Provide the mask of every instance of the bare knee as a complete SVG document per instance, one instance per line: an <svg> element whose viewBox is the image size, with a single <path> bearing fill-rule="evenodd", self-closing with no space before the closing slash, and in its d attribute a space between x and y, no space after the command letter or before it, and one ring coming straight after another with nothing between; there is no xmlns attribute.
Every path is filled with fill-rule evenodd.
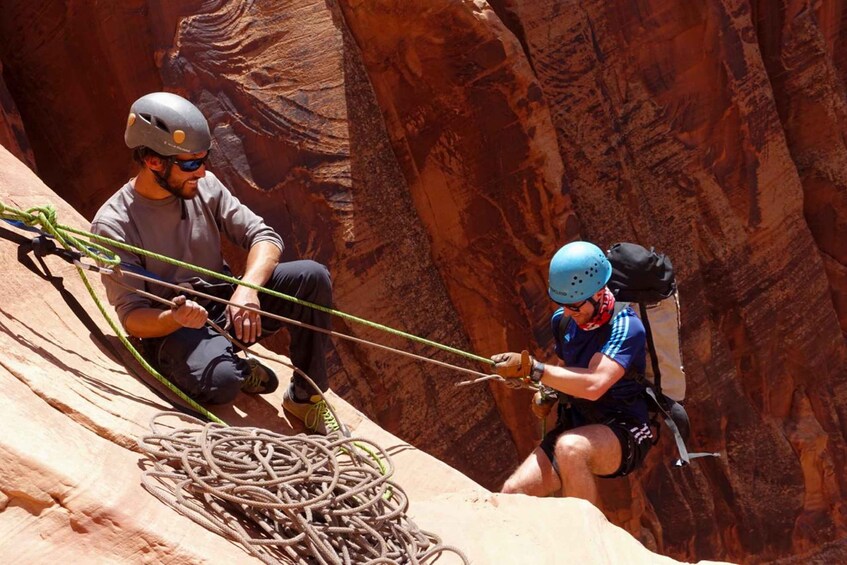
<svg viewBox="0 0 847 565"><path fill-rule="evenodd" d="M508 494L521 494L525 492L522 487L521 481L517 480L517 478L513 475L507 479L500 490L501 493Z"/></svg>
<svg viewBox="0 0 847 565"><path fill-rule="evenodd" d="M581 435L569 434L565 433L558 438L555 448L555 455L560 471L564 472L564 469L575 466L586 467L588 466L591 453L591 446L587 439Z"/></svg>
<svg viewBox="0 0 847 565"><path fill-rule="evenodd" d="M505 482L501 489L501 493L514 494L524 494L534 496L545 496L560 489L560 482L545 452L539 447L519 466Z"/></svg>

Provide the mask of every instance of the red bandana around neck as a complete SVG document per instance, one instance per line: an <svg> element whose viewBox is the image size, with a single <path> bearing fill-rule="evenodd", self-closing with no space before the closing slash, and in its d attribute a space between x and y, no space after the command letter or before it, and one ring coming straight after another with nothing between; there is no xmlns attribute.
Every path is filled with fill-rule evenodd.
<svg viewBox="0 0 847 565"><path fill-rule="evenodd" d="M603 292L600 298L596 303L594 316L589 321L584 324L578 324L579 328L584 331L590 331L598 328L609 321L613 312L615 304L615 298L612 292L605 286Z"/></svg>

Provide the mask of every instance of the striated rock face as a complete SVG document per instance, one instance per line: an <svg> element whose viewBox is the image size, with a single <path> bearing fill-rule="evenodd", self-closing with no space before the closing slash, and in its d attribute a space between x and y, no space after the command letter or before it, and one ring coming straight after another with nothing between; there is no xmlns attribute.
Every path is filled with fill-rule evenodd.
<svg viewBox="0 0 847 565"><path fill-rule="evenodd" d="M34 157L15 103L2 78L2 64L0 64L0 145L6 148L22 161L32 168L35 168Z"/></svg>
<svg viewBox="0 0 847 565"><path fill-rule="evenodd" d="M844 346L831 296L839 292L826 276L821 248L813 236L823 229L810 215L809 194L801 182L776 104L772 78L760 52L757 25L776 33L767 15L755 15L747 2L650 3L649 7L632 3L570 2L568 10L552 3L515 1L503 6L504 12L519 19L527 50L553 114L576 212L583 226L582 235L598 241L637 240L670 252L679 273L684 310L683 327L689 383L689 412L695 424L695 444L726 456L674 474L655 456L632 492L609 488L606 503L650 531L661 523L664 546L673 553L724 547L725 555L775 557L843 536L843 478L832 472L844 464ZM786 42L802 45L820 37L822 27L811 13L795 31L783 28ZM830 89L840 88L840 101L833 101L827 128L844 133L837 109L843 104L844 88L831 72ZM813 75L821 71L801 65L783 76ZM829 145L809 129L805 138L815 148ZM813 63L824 69L832 66L825 49ZM762 5L761 12L780 12L772 4ZM828 211L837 226L838 209Z"/></svg>
<svg viewBox="0 0 847 565"><path fill-rule="evenodd" d="M151 463L141 455L136 440L147 434L150 418L170 404L160 393L164 390L123 350L95 306L74 267L55 256L36 258L27 248L28 234L3 225L0 243L1 291L8 299L0 307L0 385L4 432L0 438L0 556L3 562L44 563L60 559L74 563L257 563L237 541L229 541L167 507L140 485L141 474ZM677 561L647 551L630 534L608 522L599 511L583 501L493 494L450 467L377 427L357 410L333 394L328 398L355 436L380 446L391 455L395 498L404 492L410 502L405 515L423 530L435 534L474 563L519 563L531 552L537 564L561 563L562 544L569 548L568 558L587 563L673 564ZM68 226L84 226L86 221L44 185L4 148L0 148L0 202L23 210L49 199ZM240 395L232 405L214 407L216 415L234 426L261 427L286 436L299 432L280 413L281 389L269 396ZM291 376L286 359L279 356L269 362L285 382ZM463 563L456 552L439 557L438 563ZM104 292L96 278L90 281L100 296Z"/></svg>
<svg viewBox="0 0 847 565"><path fill-rule="evenodd" d="M723 457L674 470L672 444L665 436L643 470L626 479L602 482L603 511L647 545L679 558L758 561L838 556L845 533L845 329L847 325L845 225L845 82L847 75L845 8L829 2L738 0L695 2L579 0L448 1L344 0L277 6L247 2L133 0L108 6L88 0L8 2L0 16L0 60L11 100L20 111L42 179L88 217L129 174L129 159L120 137L127 107L139 95L162 88L186 95L204 110L215 132L212 166L238 196L284 234L288 258L310 257L330 265L338 309L482 355L527 348L545 360L553 357L545 283L548 258L561 244L580 236L606 246L619 240L638 241L670 254L677 269L683 305L683 335L694 450L719 451ZM466 375L337 339L331 360L333 389L380 425L493 489L534 446L538 433L527 408L528 397L496 384L454 388ZM338 320L335 329L480 371L485 365ZM12 106L1 97L0 133Z"/></svg>
<svg viewBox="0 0 847 565"><path fill-rule="evenodd" d="M346 22L359 47L414 209L414 215L431 247L428 252L475 351L494 353L508 347L526 348L543 336L547 313L544 308L534 308L546 293L545 267L549 251L565 240L568 223L575 224L568 198L562 194L562 168L548 109L543 103L541 90L516 41L507 32L490 8L444 0L426 3L426 8L392 2L341 2ZM520 455L533 449L535 427L521 399L497 383L491 389L504 420L509 422ZM477 438L478 450L484 452L492 448ZM488 425L480 421L473 435L478 435Z"/></svg>
<svg viewBox="0 0 847 565"><path fill-rule="evenodd" d="M820 3L813 8L799 2L783 1L778 10L763 2L756 6L756 27L763 60L773 89L777 109L791 156L802 184L804 213L810 230L821 253L830 283L832 299L843 332L847 331L847 296L843 293L847 285L847 247L845 243L847 207L847 102L844 95L847 52L844 46L846 7L835 4Z"/></svg>

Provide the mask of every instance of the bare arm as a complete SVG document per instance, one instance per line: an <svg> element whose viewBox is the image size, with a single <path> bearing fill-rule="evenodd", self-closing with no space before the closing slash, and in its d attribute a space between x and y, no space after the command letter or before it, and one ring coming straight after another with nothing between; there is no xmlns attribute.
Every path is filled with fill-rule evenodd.
<svg viewBox="0 0 847 565"><path fill-rule="evenodd" d="M236 337L246 343L253 343L261 334L261 324L259 314L242 309L238 305L245 305L259 308L259 302L258 291L244 286L239 285L229 300L233 303L227 307L227 325L233 327ZM270 277L279 261L281 253L278 246L268 241L260 241L251 247L247 259L245 273L241 280L257 286L263 286Z"/></svg>
<svg viewBox="0 0 847 565"><path fill-rule="evenodd" d="M194 301L188 300L182 296L174 298L176 308L169 310L164 310L152 308L138 308L129 312L124 321L125 328L130 335L140 338L153 338L166 336L184 327L199 328L205 324L207 317L207 313L205 309Z"/></svg>
<svg viewBox="0 0 847 565"><path fill-rule="evenodd" d="M626 373L624 367L602 353L598 352L593 355L587 368L567 367L545 364L543 374L540 382L558 391L580 398L584 398L592 401L598 399Z"/></svg>

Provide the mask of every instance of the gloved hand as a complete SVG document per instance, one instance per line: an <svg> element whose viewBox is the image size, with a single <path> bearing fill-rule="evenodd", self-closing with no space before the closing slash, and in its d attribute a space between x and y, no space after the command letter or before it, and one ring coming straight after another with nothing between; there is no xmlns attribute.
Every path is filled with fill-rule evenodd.
<svg viewBox="0 0 847 565"><path fill-rule="evenodd" d="M532 412L538 419L542 420L546 419L557 400L556 396L546 394L541 390L539 390L534 394L531 406Z"/></svg>
<svg viewBox="0 0 847 565"><path fill-rule="evenodd" d="M491 360L495 362L494 368L494 372L499 375L506 378L524 378L529 376L532 368L533 360L526 349L520 353L510 352L497 354L491 357Z"/></svg>

